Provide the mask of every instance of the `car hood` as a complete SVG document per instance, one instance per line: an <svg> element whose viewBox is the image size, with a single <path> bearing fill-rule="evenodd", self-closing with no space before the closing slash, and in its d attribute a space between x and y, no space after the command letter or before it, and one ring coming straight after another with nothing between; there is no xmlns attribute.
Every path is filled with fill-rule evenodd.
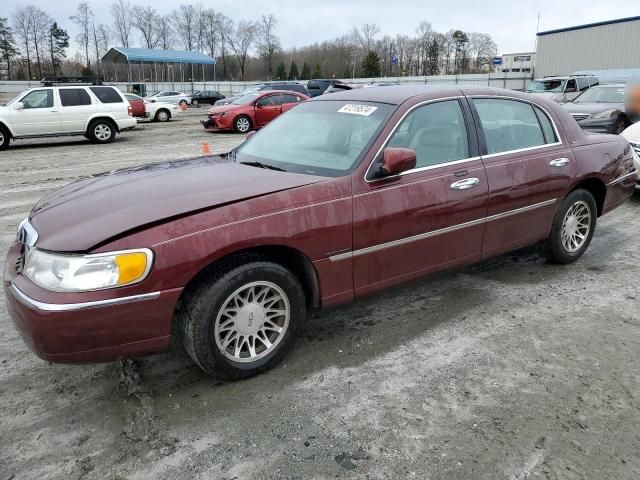
<svg viewBox="0 0 640 480"><path fill-rule="evenodd" d="M249 106L248 104L246 105L224 104L226 105L223 105L213 106L207 110L209 114L213 113L216 113L227 112L236 110L240 108Z"/></svg>
<svg viewBox="0 0 640 480"><path fill-rule="evenodd" d="M219 157L203 157L195 159L159 163L105 173L79 180L68 185L39 201L34 207L30 215L31 223L38 233L37 247L47 250L66 252L84 252L112 238L142 227L251 198L328 180L321 177L262 169L227 161Z"/></svg>
<svg viewBox="0 0 640 480"><path fill-rule="evenodd" d="M616 103L567 103L562 105L568 112L573 113L578 113L591 114L613 110L617 110L624 111L624 104Z"/></svg>

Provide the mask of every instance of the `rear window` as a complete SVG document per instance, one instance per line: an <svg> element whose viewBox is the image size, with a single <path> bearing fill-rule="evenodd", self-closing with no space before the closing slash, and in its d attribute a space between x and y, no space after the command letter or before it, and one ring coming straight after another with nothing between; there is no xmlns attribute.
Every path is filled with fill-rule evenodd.
<svg viewBox="0 0 640 480"><path fill-rule="evenodd" d="M89 94L83 89L59 89L59 94L62 106L72 106L89 105L92 103Z"/></svg>
<svg viewBox="0 0 640 480"><path fill-rule="evenodd" d="M115 88L111 87L103 87L97 86L95 87L90 87L90 89L97 97L102 103L122 103L123 101L119 92Z"/></svg>

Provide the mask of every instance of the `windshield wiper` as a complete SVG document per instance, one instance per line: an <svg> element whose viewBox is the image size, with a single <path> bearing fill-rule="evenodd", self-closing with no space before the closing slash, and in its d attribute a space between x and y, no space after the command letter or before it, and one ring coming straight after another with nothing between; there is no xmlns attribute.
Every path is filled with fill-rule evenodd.
<svg viewBox="0 0 640 480"><path fill-rule="evenodd" d="M252 161L254 162L239 162L239 163L250 166L268 169L277 171L286 172L286 170L282 168L272 165L256 161Z"/></svg>

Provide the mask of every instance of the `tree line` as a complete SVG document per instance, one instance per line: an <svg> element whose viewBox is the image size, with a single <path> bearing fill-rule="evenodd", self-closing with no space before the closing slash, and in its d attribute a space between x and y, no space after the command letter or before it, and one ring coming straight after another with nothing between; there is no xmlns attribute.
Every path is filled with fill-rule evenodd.
<svg viewBox="0 0 640 480"><path fill-rule="evenodd" d="M324 77L344 78L479 73L488 71L498 48L489 34L451 30L445 33L435 32L428 21L420 22L413 35L380 36L381 28L375 24L363 24L338 38L300 47L283 49L277 32L278 20L274 14L263 14L256 20L236 20L201 4L181 4L173 12L162 14L151 6L138 7L125 0L115 0L110 6L110 19L98 19L88 2L80 2L70 19L77 31L73 39L77 48L73 58L67 58L70 36L48 12L29 4L12 12L10 19L0 17L0 54L8 79L37 79L51 75L100 75L105 73L100 59L113 46L188 50L202 52L217 59L217 80L292 79L306 79ZM111 20L105 24L98 20Z"/></svg>

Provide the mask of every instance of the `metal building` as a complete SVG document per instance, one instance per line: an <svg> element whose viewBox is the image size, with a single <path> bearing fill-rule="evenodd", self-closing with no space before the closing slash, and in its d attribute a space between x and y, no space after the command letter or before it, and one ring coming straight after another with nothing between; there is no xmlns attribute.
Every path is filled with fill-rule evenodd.
<svg viewBox="0 0 640 480"><path fill-rule="evenodd" d="M535 69L535 77L572 74L577 71L640 68L640 16L637 16L541 32L537 34L537 55Z"/></svg>

